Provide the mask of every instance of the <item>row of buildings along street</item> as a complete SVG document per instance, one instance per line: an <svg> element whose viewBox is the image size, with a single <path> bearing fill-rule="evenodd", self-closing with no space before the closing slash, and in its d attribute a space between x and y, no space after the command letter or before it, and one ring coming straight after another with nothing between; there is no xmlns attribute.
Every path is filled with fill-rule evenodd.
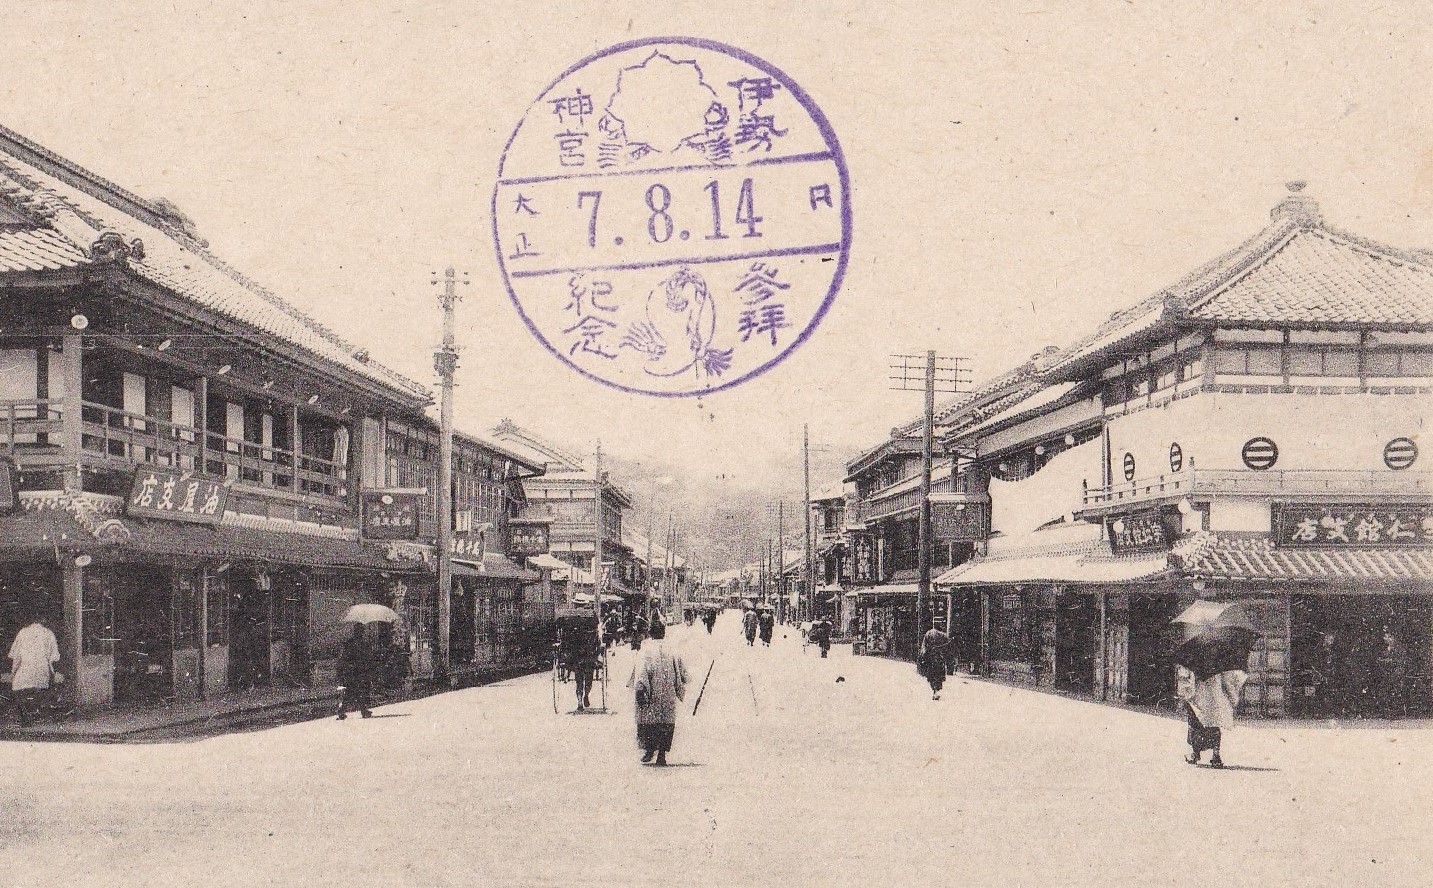
<svg viewBox="0 0 1433 888"><path fill-rule="evenodd" d="M402 628L383 637L396 686L457 686L494 673L548 668L555 609L591 596L599 497L608 594L644 600L654 591L672 600L684 586L685 558L623 524L632 499L588 457L575 456L507 420L482 434L456 430L452 447L451 588L440 591L436 497L442 441L428 388L387 368L365 348L345 341L215 256L185 214L165 201L148 201L8 130L0 128L0 297L6 308L0 339L0 637L8 641L35 616L44 619L60 639L64 699L78 707L180 703L258 689L333 690L346 609L357 603L381 603L400 614Z"/></svg>
<svg viewBox="0 0 1433 888"><path fill-rule="evenodd" d="M1293 182L1261 231L1164 289L1091 325L1096 332L1070 344L1032 343L1031 358L936 406L929 500L930 590L920 589L922 421L919 417L847 462L845 474L813 497L814 583L806 588L800 550L718 577L738 593L810 588L809 611L832 619L857 653L913 659L921 636L921 594L929 594L933 626L950 633L956 667L1001 682L1055 690L1093 701L1172 706L1175 696L1170 620L1196 599L1240 602L1261 633L1250 657L1242 713L1262 717L1426 717L1433 709L1433 556L1433 484L1420 454L1433 381L1433 254L1379 244L1328 224L1302 182Z"/></svg>

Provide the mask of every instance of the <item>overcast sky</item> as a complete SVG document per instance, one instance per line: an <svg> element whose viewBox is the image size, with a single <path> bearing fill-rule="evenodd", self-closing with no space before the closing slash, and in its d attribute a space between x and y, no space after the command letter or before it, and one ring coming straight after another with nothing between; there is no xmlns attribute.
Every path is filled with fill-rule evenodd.
<svg viewBox="0 0 1433 888"><path fill-rule="evenodd" d="M631 459L664 461L705 482L799 490L801 424L810 422L820 487L837 478L837 462L880 441L919 408L919 396L885 390L886 355L929 348L968 358L977 378L999 372L1048 344L1062 344L1261 228L1289 179L1305 178L1331 223L1404 247L1433 246L1433 134L1427 88L1433 34L1416 6L1341 4L1265 13L1195 12L1131 2L990 11L984 3L783 4L702 1L659 12L651 2L579 3L511 4L298 3L8 4L0 12L3 123L143 196L167 196L192 217L217 253L404 373L429 383L439 320L429 273L450 263L471 274L461 313L460 425L481 431L505 415L577 450L596 441ZM502 146L527 107L561 70L613 42L665 34L705 37L738 46L769 61L802 85L830 119L849 163L856 231L846 283L817 334L774 371L737 389L698 400L661 400L616 392L574 375L529 335L507 298L493 256L488 206Z"/></svg>

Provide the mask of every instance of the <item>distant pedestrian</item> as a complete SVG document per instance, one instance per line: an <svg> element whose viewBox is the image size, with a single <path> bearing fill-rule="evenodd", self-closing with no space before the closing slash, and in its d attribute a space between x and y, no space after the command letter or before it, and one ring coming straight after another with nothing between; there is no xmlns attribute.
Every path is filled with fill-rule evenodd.
<svg viewBox="0 0 1433 888"><path fill-rule="evenodd" d="M1377 660L1378 671L1376 679L1378 715L1382 717L1402 717L1407 715L1409 656L1407 647L1388 627L1382 633L1382 647Z"/></svg>
<svg viewBox="0 0 1433 888"><path fill-rule="evenodd" d="M590 694L598 662L602 653L602 645L597 636L594 623L590 626L575 626L563 632L561 641L562 651L561 659L567 663L576 680L576 703L578 711L583 711L591 707Z"/></svg>
<svg viewBox="0 0 1433 888"><path fill-rule="evenodd" d="M359 710L363 718L371 718L371 696L374 667L373 652L366 636L364 623L355 623L351 637L342 642L338 663L338 679L344 691L337 716L338 721L346 719L348 711L355 708Z"/></svg>
<svg viewBox="0 0 1433 888"><path fill-rule="evenodd" d="M1192 752L1184 759L1191 764L1198 764L1205 749L1212 751L1210 767L1223 768L1224 764L1221 755L1222 729L1234 728L1234 717L1243 687L1249 676L1242 670L1231 670L1198 679L1187 667L1179 666L1177 670L1178 694L1185 702L1188 725L1187 740Z"/></svg>
<svg viewBox="0 0 1433 888"><path fill-rule="evenodd" d="M641 660L634 668L626 686L634 688L636 721L638 745L643 749L642 763L650 763L655 755L657 765L665 767L674 736L677 702L684 699L688 677L683 660L665 643L665 625L657 621L650 629L651 642L644 648Z"/></svg>
<svg viewBox="0 0 1433 888"><path fill-rule="evenodd" d="M746 610L742 619L743 630L748 646L754 646L757 633L758 623L758 619L754 610Z"/></svg>
<svg viewBox="0 0 1433 888"><path fill-rule="evenodd" d="M832 625L826 619L818 619L812 626L808 636L810 641L818 646L822 658L827 658L831 644Z"/></svg>
<svg viewBox="0 0 1433 888"><path fill-rule="evenodd" d="M37 617L19 631L13 641L8 654L11 664L12 686L18 721L21 727L27 727L32 723L41 701L51 686L62 678L54 666L61 660L57 639L41 618Z"/></svg>
<svg viewBox="0 0 1433 888"><path fill-rule="evenodd" d="M703 620L706 630L710 636L713 632L717 617L717 612L713 609L708 609L703 616Z"/></svg>
<svg viewBox="0 0 1433 888"><path fill-rule="evenodd" d="M769 647L771 643L774 628L775 620L773 612L768 609L760 612L758 616L758 621L759 635L763 645Z"/></svg>
<svg viewBox="0 0 1433 888"><path fill-rule="evenodd" d="M620 643L621 625L621 620L618 614L614 612L609 612L605 619L604 624L603 640L606 647L610 649L614 642Z"/></svg>
<svg viewBox="0 0 1433 888"><path fill-rule="evenodd" d="M950 642L948 635L932 626L922 637L917 659L918 669L927 680L931 688L933 700L939 700L946 676Z"/></svg>
<svg viewBox="0 0 1433 888"><path fill-rule="evenodd" d="M631 650L636 651L640 650L643 644L643 640L647 635L648 627L647 620L640 615L635 615L631 623L630 636L630 646Z"/></svg>

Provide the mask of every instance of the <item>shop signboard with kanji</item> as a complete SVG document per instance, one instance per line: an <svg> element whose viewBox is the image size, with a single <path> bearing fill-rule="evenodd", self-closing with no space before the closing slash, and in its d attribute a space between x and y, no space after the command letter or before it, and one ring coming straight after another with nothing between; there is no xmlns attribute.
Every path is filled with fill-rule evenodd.
<svg viewBox="0 0 1433 888"><path fill-rule="evenodd" d="M1275 508L1273 518L1273 534L1277 545L1292 547L1400 547L1433 545L1433 504L1339 504L1285 504Z"/></svg>
<svg viewBox="0 0 1433 888"><path fill-rule="evenodd" d="M931 512L931 525L935 539L942 542L971 542L987 539L986 503L932 503Z"/></svg>
<svg viewBox="0 0 1433 888"><path fill-rule="evenodd" d="M450 553L455 556L467 559L483 560L485 553L485 537L481 534L455 536L450 543Z"/></svg>
<svg viewBox="0 0 1433 888"><path fill-rule="evenodd" d="M222 519L228 503L229 489L224 482L197 477L190 473L155 467L142 467L136 470L126 505L126 514L133 517L181 521L217 525Z"/></svg>
<svg viewBox="0 0 1433 888"><path fill-rule="evenodd" d="M1111 520L1108 526L1111 548L1116 554L1135 551L1155 551L1168 548L1173 537L1177 535L1177 530L1172 530L1171 524L1178 518L1161 511L1125 515Z"/></svg>
<svg viewBox="0 0 1433 888"><path fill-rule="evenodd" d="M363 495L363 537L372 540L407 540L416 539L419 531L418 512L418 495L410 493L383 493L374 492Z"/></svg>
<svg viewBox="0 0 1433 888"><path fill-rule="evenodd" d="M549 526L544 523L524 523L522 524L512 524L509 529L509 554L516 556L529 556L542 554L549 551Z"/></svg>

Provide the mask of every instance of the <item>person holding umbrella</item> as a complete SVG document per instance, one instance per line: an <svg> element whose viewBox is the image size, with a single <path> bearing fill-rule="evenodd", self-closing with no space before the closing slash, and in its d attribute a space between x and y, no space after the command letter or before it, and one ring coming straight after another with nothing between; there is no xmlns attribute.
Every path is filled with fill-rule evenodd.
<svg viewBox="0 0 1433 888"><path fill-rule="evenodd" d="M354 624L351 636L342 642L338 663L338 679L344 691L337 716L338 721L346 719L348 711L357 708L363 718L371 718L371 694L377 665L375 653L366 633L366 623L398 623L399 615L386 606L375 604L358 604L349 608L343 622Z"/></svg>
<svg viewBox="0 0 1433 888"><path fill-rule="evenodd" d="M813 623L808 637L810 641L818 646L821 658L827 658L830 650L832 629L831 623L822 617Z"/></svg>
<svg viewBox="0 0 1433 888"><path fill-rule="evenodd" d="M1198 764L1204 751L1212 751L1211 767L1224 768L1221 752L1222 731L1233 727L1242 689L1248 678L1246 670L1249 654L1259 634L1241 605L1198 600L1171 622L1183 629L1184 638L1175 649L1179 697L1184 700L1188 725L1187 740L1192 752L1184 759L1191 764Z"/></svg>

